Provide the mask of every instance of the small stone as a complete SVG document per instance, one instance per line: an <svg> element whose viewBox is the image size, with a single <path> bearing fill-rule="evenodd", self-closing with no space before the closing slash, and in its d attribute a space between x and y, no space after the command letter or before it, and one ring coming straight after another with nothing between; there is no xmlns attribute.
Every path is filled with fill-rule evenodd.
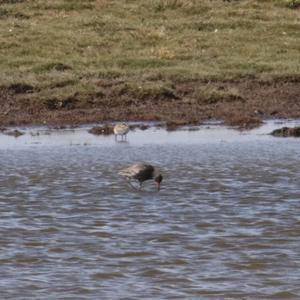
<svg viewBox="0 0 300 300"><path fill-rule="evenodd" d="M13 131L8 131L3 133L9 136L19 137L20 136L25 134L25 133L18 130L11 130Z"/></svg>
<svg viewBox="0 0 300 300"><path fill-rule="evenodd" d="M275 130L270 134L277 137L300 137L300 126L296 127L285 127L278 129Z"/></svg>

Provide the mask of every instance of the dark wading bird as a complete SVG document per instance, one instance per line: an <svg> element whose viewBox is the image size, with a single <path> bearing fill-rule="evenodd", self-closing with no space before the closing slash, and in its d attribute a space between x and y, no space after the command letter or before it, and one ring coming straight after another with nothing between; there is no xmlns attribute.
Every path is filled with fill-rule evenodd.
<svg viewBox="0 0 300 300"><path fill-rule="evenodd" d="M147 180L153 179L157 184L157 188L159 192L160 188L160 185L162 181L163 178L161 174L157 168L152 166L152 165L144 163L136 163L124 169L119 172L119 175L124 176L127 180L131 187L135 188L130 182L131 180L135 180L139 182L140 188L142 187L142 183Z"/></svg>

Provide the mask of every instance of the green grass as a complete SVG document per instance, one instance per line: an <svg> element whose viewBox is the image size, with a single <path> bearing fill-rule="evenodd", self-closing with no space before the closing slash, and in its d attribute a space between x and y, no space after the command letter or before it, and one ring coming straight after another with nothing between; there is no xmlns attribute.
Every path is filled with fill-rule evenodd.
<svg viewBox="0 0 300 300"><path fill-rule="evenodd" d="M96 80L100 78L124 78L128 81L139 82L167 79L183 80L197 78L216 78L220 79L251 75L258 76L289 76L300 74L300 35L299 0L238 0L227 2L220 0L87 0L0 0L0 85L8 85L14 83L28 83L40 89L47 89L43 93L55 94L77 91L93 91Z"/></svg>

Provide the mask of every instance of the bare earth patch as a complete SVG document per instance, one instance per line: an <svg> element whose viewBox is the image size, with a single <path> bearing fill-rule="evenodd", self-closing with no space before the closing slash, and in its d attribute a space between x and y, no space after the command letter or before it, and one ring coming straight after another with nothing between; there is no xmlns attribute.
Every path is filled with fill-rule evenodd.
<svg viewBox="0 0 300 300"><path fill-rule="evenodd" d="M86 93L76 91L64 98L56 98L40 99L40 91L25 85L4 87L0 88L0 126L35 124L60 126L65 125L77 125L85 123L113 121L162 121L167 123L168 129L172 130L178 126L190 124L198 124L206 120L212 119L223 120L226 124L236 126L240 128L251 128L260 125L262 119L270 118L300 117L300 78L292 78L264 80L249 78L244 78L233 80L213 80L167 81L142 82L138 84L121 80L107 79L97 82L95 91Z"/></svg>

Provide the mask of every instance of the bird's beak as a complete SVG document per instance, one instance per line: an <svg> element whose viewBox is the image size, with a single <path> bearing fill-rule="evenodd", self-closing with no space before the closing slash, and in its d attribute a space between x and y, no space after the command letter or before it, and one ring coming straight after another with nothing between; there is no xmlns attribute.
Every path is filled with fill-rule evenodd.
<svg viewBox="0 0 300 300"><path fill-rule="evenodd" d="M157 190L160 191L160 183L158 181L157 186Z"/></svg>

